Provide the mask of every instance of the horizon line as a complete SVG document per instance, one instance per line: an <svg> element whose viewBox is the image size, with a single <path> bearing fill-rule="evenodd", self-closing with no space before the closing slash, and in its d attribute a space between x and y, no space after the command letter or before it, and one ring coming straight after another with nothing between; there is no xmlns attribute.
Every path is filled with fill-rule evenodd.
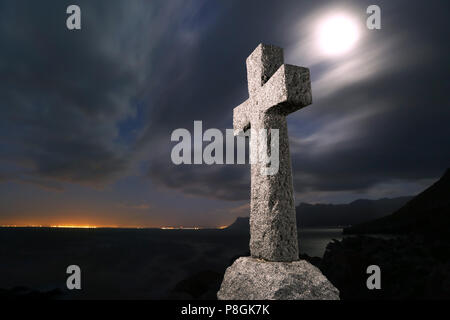
<svg viewBox="0 0 450 320"><path fill-rule="evenodd" d="M221 230L226 228L229 226L214 226L210 227L204 226L187 226L189 227L181 226L164 226L160 227L140 226L106 226L84 225L0 225L0 228L41 228L46 229L44 228L51 229L148 229L171 230L198 230L217 229Z"/></svg>

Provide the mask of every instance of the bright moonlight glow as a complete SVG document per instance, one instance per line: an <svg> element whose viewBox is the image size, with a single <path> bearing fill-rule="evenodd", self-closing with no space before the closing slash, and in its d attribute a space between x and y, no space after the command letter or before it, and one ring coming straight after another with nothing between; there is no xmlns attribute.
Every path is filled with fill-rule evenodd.
<svg viewBox="0 0 450 320"><path fill-rule="evenodd" d="M332 16L325 19L319 26L319 44L321 49L325 54L332 55L339 55L348 51L353 48L359 37L358 28L352 19L343 15L339 15L337 16Z"/></svg>

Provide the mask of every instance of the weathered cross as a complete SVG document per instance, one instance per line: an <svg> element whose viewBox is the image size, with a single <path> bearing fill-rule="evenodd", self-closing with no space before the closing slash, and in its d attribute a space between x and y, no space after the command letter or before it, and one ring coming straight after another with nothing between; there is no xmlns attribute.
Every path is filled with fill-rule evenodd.
<svg viewBox="0 0 450 320"><path fill-rule="evenodd" d="M283 64L283 49L270 45L260 44L246 60L249 97L246 101L233 110L233 124L236 135L250 129L262 130L279 129L279 171L273 175L263 175L261 168L268 165L260 162L251 164L251 195L250 230L251 235L250 246L251 256L270 261L294 261L299 259L296 219L291 166L286 116L291 113L312 103L311 87L309 70L306 68ZM250 149L262 150L258 144L263 142L250 134ZM270 150L270 138L266 140L267 146L263 150Z"/></svg>

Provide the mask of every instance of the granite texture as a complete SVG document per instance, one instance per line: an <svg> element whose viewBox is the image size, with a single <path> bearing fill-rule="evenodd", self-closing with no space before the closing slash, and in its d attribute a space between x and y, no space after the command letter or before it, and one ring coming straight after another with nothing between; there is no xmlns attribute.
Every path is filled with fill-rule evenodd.
<svg viewBox="0 0 450 320"><path fill-rule="evenodd" d="M269 165L261 162L252 163L251 169L250 251L252 257L259 258L269 261L283 261L287 262L298 260L298 243L293 185L288 133L286 116L312 103L311 88L309 70L305 68L283 64L283 50L275 46L260 44L247 59L247 70L249 98L233 110L233 124L235 134L241 134L250 129L250 151L260 153L271 149L271 135L265 140L258 139L253 132L257 132L261 129L279 129L279 168L275 174L267 174ZM263 144L267 144L265 149Z"/></svg>
<svg viewBox="0 0 450 320"><path fill-rule="evenodd" d="M325 277L316 267L304 260L300 260L291 262L270 262L248 257L242 257L237 260L227 269L220 289L217 294L218 300L339 300L339 292Z"/></svg>

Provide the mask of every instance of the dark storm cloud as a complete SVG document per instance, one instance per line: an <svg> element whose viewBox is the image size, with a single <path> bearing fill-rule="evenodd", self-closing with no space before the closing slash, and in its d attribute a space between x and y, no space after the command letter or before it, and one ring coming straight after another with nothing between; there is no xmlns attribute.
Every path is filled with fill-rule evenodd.
<svg viewBox="0 0 450 320"><path fill-rule="evenodd" d="M237 167L235 166L215 165L211 166L205 165L198 165L188 168L181 166L171 165L167 167L166 163L162 164L155 162L150 167L151 178L158 184L174 190L180 191L189 195L213 198L225 200L247 200L250 196L250 183L249 166L244 166Z"/></svg>
<svg viewBox="0 0 450 320"><path fill-rule="evenodd" d="M64 27L66 16L64 2L21 2L3 1L1 5L1 18L0 37L2 41L2 49L0 55L2 76L0 81L1 111L2 163L6 163L6 168L11 174L10 166L14 167L14 180L32 181L46 186L51 182L45 182L47 178L65 181L88 183L97 183L124 169L126 162L122 154L121 146L114 144L113 139L117 135L115 121L133 113L128 100L137 83L130 69L116 61L114 56L102 51L94 37L96 32L89 33L82 31L78 34L68 32ZM61 14L55 15L55 11Z"/></svg>
<svg viewBox="0 0 450 320"><path fill-rule="evenodd" d="M38 183L45 187L59 182L71 182L95 185L102 184L124 172L129 165L135 147L133 134L138 128L125 125L137 118L140 93L148 76L153 70L152 55L158 55L158 42L170 29L168 20L179 15L180 2L173 2L162 7L162 3L153 5L145 2L104 1L100 2L77 1L82 13L82 31L68 31L65 26L66 8L70 3L63 1L30 1L26 2L0 1L0 38L3 46L0 52L1 154L1 164L0 169L9 180Z"/></svg>
<svg viewBox="0 0 450 320"><path fill-rule="evenodd" d="M238 2L217 2L207 1L194 12L172 27L174 34L160 42L160 54L155 59L155 72L149 79L147 98L151 107L148 127L142 140L153 140L157 134L164 134L165 142L174 129L182 127L191 128L194 120L202 120L205 126L222 128L229 127L232 118L230 110L246 96L246 80L245 59L249 52L264 39L276 39L275 35L280 27L264 22L281 19L282 10L278 10L276 6L254 1Z"/></svg>
<svg viewBox="0 0 450 320"><path fill-rule="evenodd" d="M153 106L149 120L149 125L142 137L143 143L152 143L147 153L152 155L149 168L149 177L160 185L192 195L228 200L243 200L249 198L249 167L224 165L214 166L201 165L189 166L182 165L176 166L171 163L170 152L175 143L169 142L172 131L178 128L186 128L192 132L194 120L203 120L203 130L210 128L232 128L232 109L247 98L245 59L249 53L261 42L280 44L283 40L283 18L287 10L294 2L278 6L268 2L242 1L240 2L210 2L201 9L196 16L186 22L183 27L191 31L190 41L176 42L173 37L165 43L164 56L158 70L157 84L152 87L158 87L159 98L151 95L156 91L150 89L149 98ZM301 12L300 8L294 6L293 12ZM157 150L153 147L156 139L159 143ZM311 5L305 4L303 9Z"/></svg>
<svg viewBox="0 0 450 320"><path fill-rule="evenodd" d="M335 191L363 192L376 185L393 181L416 181L438 177L450 164L450 128L447 124L450 119L449 99L447 93L449 68L447 61L449 52L445 10L433 2L418 9L409 2L382 3L383 30L370 32L360 45L359 53L346 60L336 61L312 61L314 105L289 118L295 190L300 193L308 191ZM179 117L167 117L161 120L169 126L188 121L187 128L192 128L192 120L207 120L211 125L220 124L223 118L229 119L225 125L231 126L231 109L246 98L246 88L244 60L256 44L254 34L247 34L243 25L258 26L267 37L260 36L259 40L268 41L291 48L290 58L298 58L295 62L309 61L308 51L295 51L295 39L286 39L287 30L272 28L268 31L259 21L273 21L282 16L291 20L283 20L283 27L298 25L298 21L307 20L310 13L306 10L296 17L293 3L277 4L278 11L270 17L264 10L256 10L253 15L246 15L245 7L241 8L242 16L227 15L227 19L233 20L239 35L232 38L220 37L213 39L206 33L204 41L210 49L203 48L196 53L189 71L184 76L186 80L195 79L196 85L185 86L189 94L183 100L183 89L178 89L178 103L167 103L172 106L180 104L186 107ZM247 184L243 183L244 175L228 175L235 170L242 173L245 169L237 167L220 169L206 167L184 166L176 168L159 162L150 167L150 175L163 185L188 193L224 199L244 199L248 194ZM367 3L346 2L346 7L356 10L364 20ZM215 36L222 31L233 32L233 27L219 20L217 30L210 30ZM218 50L216 55L207 52L224 46L245 48L246 52L229 49L226 56ZM318 4L312 12L320 11L328 7ZM202 76L203 69L207 75L221 74L221 77ZM225 97L224 101L213 100L216 96ZM229 193L223 192L223 186L229 189ZM221 63L213 64L212 59Z"/></svg>
<svg viewBox="0 0 450 320"><path fill-rule="evenodd" d="M376 112L352 119L351 116L329 121L326 127L310 139L301 139L292 141L294 149L298 150L293 159L297 190L308 187L318 190L336 191L341 190L362 190L379 183L395 179L413 180L439 177L450 164L450 131L447 124L450 117L449 100L444 91L445 75L440 69L430 74L428 65L415 65L414 69L421 77L406 79L401 75L391 75L363 84L355 85L341 92L342 97L349 96L354 92L367 92L367 97L371 96L371 92L377 92L378 96L369 98L369 107ZM336 102L328 101L332 105L345 110L345 101L336 97ZM334 142L323 146L319 145L324 141ZM367 108L362 101L359 109ZM389 92L388 96L383 95Z"/></svg>
<svg viewBox="0 0 450 320"><path fill-rule="evenodd" d="M293 158L296 190L341 191L345 190L362 191L381 183L395 180L414 181L439 177L450 164L450 128L448 124L450 117L450 99L447 93L450 68L447 62L449 53L448 28L444 26L445 16L435 5L424 6L420 11L414 10L405 3L393 7L384 6L384 28L389 28L389 35L383 29L364 48L366 56L372 57L360 68L369 67L373 62L380 71L345 86L327 96L322 97L309 116L318 119L324 119L319 129L302 138L293 139L293 148L296 152ZM374 57L373 52L385 47L382 57ZM361 70L349 70L357 75Z"/></svg>
<svg viewBox="0 0 450 320"><path fill-rule="evenodd" d="M198 196L230 200L248 199L248 166L174 166L170 161L171 132L180 127L192 130L194 120L202 120L204 127L232 128L232 108L247 98L245 59L260 41L286 47L287 62L312 67L314 104L290 117L289 125L296 190L339 191L364 190L378 183L398 179L436 178L448 164L450 140L448 85L448 29L446 1L413 4L409 1L381 2L383 29L372 33L363 47L362 55L342 62L310 62L308 52L301 49L299 22L306 21L311 13L326 7L327 1L225 1L172 1L78 1L82 9L82 31L70 33L65 27L65 12L68 2L34 2L0 1L0 37L2 44L0 55L0 145L0 181L22 181L60 190L62 181L96 185L126 173L143 161L149 177L156 185ZM345 1L345 5L363 14L369 2Z"/></svg>

